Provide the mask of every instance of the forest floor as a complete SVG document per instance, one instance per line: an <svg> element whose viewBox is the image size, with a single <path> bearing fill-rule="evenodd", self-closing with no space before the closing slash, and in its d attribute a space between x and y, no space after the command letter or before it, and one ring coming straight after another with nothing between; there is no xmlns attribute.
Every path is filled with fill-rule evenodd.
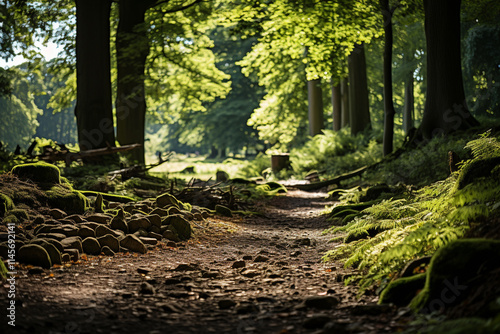
<svg viewBox="0 0 500 334"><path fill-rule="evenodd" d="M321 233L329 226L321 212L326 205L325 194L291 190L286 194L263 201L254 209L263 215L227 218L210 217L204 227L199 227L194 238L173 248L163 246L142 255L136 254L91 257L79 264L40 271L20 270L16 283L16 327L7 326L6 316L1 316L0 333L282 333L395 333L405 329L410 317L408 310L378 305L376 295L358 296L356 287L343 285L343 278L350 273L337 263L322 263L321 258L328 249L334 246L327 241L332 237ZM3 292L0 297L3 315L7 301Z"/></svg>

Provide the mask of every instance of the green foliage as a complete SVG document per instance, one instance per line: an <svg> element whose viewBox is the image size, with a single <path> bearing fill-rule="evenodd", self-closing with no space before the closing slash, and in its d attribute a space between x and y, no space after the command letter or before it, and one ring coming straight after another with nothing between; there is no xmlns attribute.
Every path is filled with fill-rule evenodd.
<svg viewBox="0 0 500 334"><path fill-rule="evenodd" d="M394 184L401 183L421 186L429 184L445 178L450 174L448 159L448 152L452 151L458 154L461 159L467 159L470 155L468 151L464 148L467 142L474 138L474 134L461 133L461 135L445 137L435 137L425 145L410 149L406 149L398 158L379 165L374 169L367 172L366 179L375 182L383 182L389 184Z"/></svg>
<svg viewBox="0 0 500 334"><path fill-rule="evenodd" d="M1 119L0 126L1 141L13 152L17 145L23 147L27 147L30 143L31 138L35 133L38 125L37 118L42 112L35 104L34 96L29 86L28 73L19 69L9 69L12 74L12 84L13 90L11 96L0 96L0 115Z"/></svg>
<svg viewBox="0 0 500 334"><path fill-rule="evenodd" d="M384 285L400 271L408 261L420 257L433 254L436 250L463 236L469 228L471 223L483 220L499 209L500 186L498 182L492 182L492 179L477 179L462 189L455 188L460 176L456 173L442 181L436 182L415 192L408 193L402 198L385 200L361 211L362 215L355 218L343 226L334 226L326 232L341 233L334 238L335 242L344 239L344 243L339 245L325 255L324 260L343 260L345 265L360 269L360 286L362 290L377 285ZM500 149L497 140L486 135L468 143L465 147L472 150L473 159L463 164L460 173L464 173L467 165L500 154ZM329 213L341 210L334 207Z"/></svg>
<svg viewBox="0 0 500 334"><path fill-rule="evenodd" d="M292 150L290 157L292 168L296 174L303 175L312 170L319 170L324 169L323 174L334 176L374 163L381 159L382 155L381 145L377 141L366 134L359 134L353 137L347 127L338 131L324 130L323 134L314 136L301 148Z"/></svg>

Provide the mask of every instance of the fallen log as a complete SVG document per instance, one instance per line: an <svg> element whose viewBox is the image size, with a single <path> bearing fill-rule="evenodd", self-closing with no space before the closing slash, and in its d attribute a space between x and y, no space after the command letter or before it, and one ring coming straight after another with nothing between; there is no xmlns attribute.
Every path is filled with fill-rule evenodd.
<svg viewBox="0 0 500 334"><path fill-rule="evenodd" d="M349 179L354 177L359 176L365 172L370 166L365 166L350 172L343 174L331 179L323 181L306 184L297 185L293 186L300 190L307 191L317 190L331 185L339 185L341 181Z"/></svg>
<svg viewBox="0 0 500 334"><path fill-rule="evenodd" d="M143 146L140 144L133 144L117 147L109 147L89 150L76 152L72 152L68 150L48 150L43 154L35 156L40 160L52 162L61 161L71 162L77 160L95 156L106 155L115 153L128 151Z"/></svg>

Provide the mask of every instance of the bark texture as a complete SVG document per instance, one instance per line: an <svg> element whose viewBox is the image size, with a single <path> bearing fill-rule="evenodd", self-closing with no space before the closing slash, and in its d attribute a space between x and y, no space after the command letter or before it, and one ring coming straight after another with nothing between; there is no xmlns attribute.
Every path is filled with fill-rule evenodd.
<svg viewBox="0 0 500 334"><path fill-rule="evenodd" d="M363 45L357 45L348 58L349 82L349 108L351 132L354 135L371 127L371 123L369 109L369 104L367 82L365 53Z"/></svg>
<svg viewBox="0 0 500 334"><path fill-rule="evenodd" d="M321 83L320 79L316 79L308 81L308 86L309 120L309 132L310 136L314 136L321 133L324 128L324 118L323 114L324 110L323 107L322 94Z"/></svg>
<svg viewBox="0 0 500 334"><path fill-rule="evenodd" d="M117 129L117 139L120 145L141 144L142 147L131 152L129 157L133 162L145 164L144 151L144 140L146 108L144 78L145 63L149 52L149 43L145 21L145 14L148 8L152 5L151 1L119 0L119 22L117 30L116 46L117 60L117 88L116 107Z"/></svg>
<svg viewBox="0 0 500 334"><path fill-rule="evenodd" d="M418 132L422 139L427 140L439 135L445 135L458 130L464 130L477 125L477 120L471 115L466 104L461 67L460 36L460 0L424 0L425 18L425 28L427 47L427 94L422 122Z"/></svg>
<svg viewBox="0 0 500 334"><path fill-rule="evenodd" d="M333 84L333 79L332 82L332 105L333 111L332 109L333 125L333 130L336 131L340 130L342 126L342 110L341 102L342 98L341 93L341 88L340 84Z"/></svg>
<svg viewBox="0 0 500 334"><path fill-rule="evenodd" d="M75 109L75 114L77 119L78 139L81 151L102 148L109 146L115 146L115 140L112 109L110 69L110 26L109 22L111 1L103 0L76 0L77 33L76 42L77 76L77 105Z"/></svg>

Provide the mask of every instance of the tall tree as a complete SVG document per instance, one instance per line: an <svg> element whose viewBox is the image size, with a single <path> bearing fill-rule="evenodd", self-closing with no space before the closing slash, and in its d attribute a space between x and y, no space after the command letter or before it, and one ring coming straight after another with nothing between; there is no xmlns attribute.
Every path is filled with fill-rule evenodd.
<svg viewBox="0 0 500 334"><path fill-rule="evenodd" d="M309 135L314 136L320 134L324 128L324 117L323 98L320 79L314 79L308 81L308 104L309 126Z"/></svg>
<svg viewBox="0 0 500 334"><path fill-rule="evenodd" d="M342 106L341 83L334 83L334 80L332 76L331 83L331 90L332 110L333 126L333 130L336 131L340 130L342 126Z"/></svg>
<svg viewBox="0 0 500 334"><path fill-rule="evenodd" d="M146 112L145 89L144 83L146 60L149 53L149 40L147 34L147 26L145 22L145 13L156 1L119 0L119 21L116 36L117 82L116 107L117 139L120 145L132 144L136 143L144 145L144 135ZM145 164L144 151L144 146L129 153L130 160Z"/></svg>
<svg viewBox="0 0 500 334"><path fill-rule="evenodd" d="M460 0L424 0L425 18L425 28L427 47L427 94L422 122L419 129L419 135L425 140L430 139L438 135L450 133L457 130L463 130L478 125L477 121L471 114L468 109L465 98L461 66L460 37Z"/></svg>
<svg viewBox="0 0 500 334"><path fill-rule="evenodd" d="M349 109L351 133L354 135L371 128L371 121L369 108L368 89L367 83L366 64L364 45L358 44L348 57L349 79Z"/></svg>
<svg viewBox="0 0 500 334"><path fill-rule="evenodd" d="M110 68L110 23L109 23L111 4L111 0L76 0L76 14L77 26L76 49L77 71L77 104L75 112L77 118L78 142L82 151L115 145L115 139L113 123Z"/></svg>
<svg viewBox="0 0 500 334"><path fill-rule="evenodd" d="M383 67L384 95L384 125L383 152L384 156L390 154L393 150L394 124L395 110L393 100L392 77L392 60L393 38L393 15L396 8L389 5L389 0L380 0L380 5L384 21L384 63Z"/></svg>

